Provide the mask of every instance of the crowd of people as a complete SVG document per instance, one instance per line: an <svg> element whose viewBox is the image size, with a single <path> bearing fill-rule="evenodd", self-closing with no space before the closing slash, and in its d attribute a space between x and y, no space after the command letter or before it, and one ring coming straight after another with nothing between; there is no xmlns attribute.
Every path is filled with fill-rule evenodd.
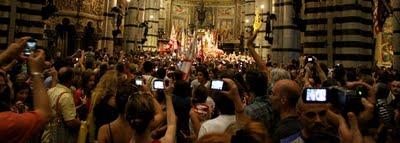
<svg viewBox="0 0 400 143"><path fill-rule="evenodd" d="M329 68L314 57L305 56L285 65L269 63L261 59L254 49L253 43L256 33L251 36L247 46L252 59L230 58L229 60L217 59L204 61L193 59L185 59L169 56L152 56L146 53L128 54L121 52L114 56L103 55L90 51L78 51L70 57L51 56L43 50L36 50L32 55L23 55L23 50L29 37L22 38L9 46L0 56L0 141L7 143L78 143L150 143L304 143L393 143L400 142L400 73L394 69L372 68L364 67L346 68L339 64Z"/></svg>

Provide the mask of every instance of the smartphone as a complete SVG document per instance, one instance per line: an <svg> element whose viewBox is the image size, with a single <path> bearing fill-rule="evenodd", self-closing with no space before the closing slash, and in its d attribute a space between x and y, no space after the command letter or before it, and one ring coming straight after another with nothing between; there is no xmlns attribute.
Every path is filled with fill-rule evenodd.
<svg viewBox="0 0 400 143"><path fill-rule="evenodd" d="M211 89L214 90L223 90L223 88L224 82L221 80L212 80L211 85Z"/></svg>
<svg viewBox="0 0 400 143"><path fill-rule="evenodd" d="M162 80L154 80L153 84L153 88L155 89L162 90L164 89L164 81Z"/></svg>
<svg viewBox="0 0 400 143"><path fill-rule="evenodd" d="M306 103L327 103L328 101L327 89L325 88L306 88L304 92L305 95L303 95L303 101Z"/></svg>
<svg viewBox="0 0 400 143"><path fill-rule="evenodd" d="M135 85L140 86L144 85L143 84L143 81L141 77L137 77L135 80Z"/></svg>
<svg viewBox="0 0 400 143"><path fill-rule="evenodd" d="M28 40L24 48L23 53L25 56L28 56L32 54L36 49L37 44L37 40L36 40L32 38Z"/></svg>

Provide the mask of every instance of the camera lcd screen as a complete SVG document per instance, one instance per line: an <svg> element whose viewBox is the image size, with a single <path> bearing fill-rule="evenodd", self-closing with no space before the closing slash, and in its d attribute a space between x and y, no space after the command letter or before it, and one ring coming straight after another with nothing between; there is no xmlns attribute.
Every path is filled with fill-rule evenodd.
<svg viewBox="0 0 400 143"><path fill-rule="evenodd" d="M155 80L153 83L154 90L155 89L164 89L164 82L161 80Z"/></svg>
<svg viewBox="0 0 400 143"><path fill-rule="evenodd" d="M222 90L223 88L223 81L221 80L213 80L211 84L211 89L214 90Z"/></svg>
<svg viewBox="0 0 400 143"><path fill-rule="evenodd" d="M139 86L143 85L143 81L140 79L136 79L135 82L135 84Z"/></svg>
<svg viewBox="0 0 400 143"><path fill-rule="evenodd" d="M306 90L306 95L305 100L306 102L319 103L326 103L328 101L327 96L327 89L317 89L309 88L307 89Z"/></svg>
<svg viewBox="0 0 400 143"><path fill-rule="evenodd" d="M307 60L308 62L312 62L313 60L313 58L308 58Z"/></svg>
<svg viewBox="0 0 400 143"><path fill-rule="evenodd" d="M26 45L23 52L24 52L24 55L29 55L27 56L31 55L34 50L36 50L36 45L38 44L34 41L28 41L26 44Z"/></svg>

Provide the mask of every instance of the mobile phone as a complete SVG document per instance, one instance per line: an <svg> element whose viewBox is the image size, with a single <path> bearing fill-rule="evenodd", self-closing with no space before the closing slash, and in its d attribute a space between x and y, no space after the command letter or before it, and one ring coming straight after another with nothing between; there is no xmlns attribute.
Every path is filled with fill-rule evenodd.
<svg viewBox="0 0 400 143"><path fill-rule="evenodd" d="M143 84L143 82L142 77L137 77L135 80L135 85L142 86Z"/></svg>
<svg viewBox="0 0 400 143"><path fill-rule="evenodd" d="M327 89L325 88L306 88L304 92L303 101L306 103L327 103L328 101Z"/></svg>
<svg viewBox="0 0 400 143"><path fill-rule="evenodd" d="M164 81L162 80L154 80L153 84L153 88L155 89L162 90L164 89Z"/></svg>
<svg viewBox="0 0 400 143"><path fill-rule="evenodd" d="M37 44L37 40L36 40L32 38L28 40L24 48L23 53L25 56L28 56L32 54L36 49Z"/></svg>
<svg viewBox="0 0 400 143"><path fill-rule="evenodd" d="M211 89L214 90L223 90L223 88L224 82L221 80L212 80L211 85Z"/></svg>

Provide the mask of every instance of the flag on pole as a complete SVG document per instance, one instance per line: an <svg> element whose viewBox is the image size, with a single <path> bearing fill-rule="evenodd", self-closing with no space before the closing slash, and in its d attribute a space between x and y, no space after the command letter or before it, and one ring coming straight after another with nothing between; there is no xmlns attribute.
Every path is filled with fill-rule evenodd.
<svg viewBox="0 0 400 143"><path fill-rule="evenodd" d="M260 29L262 25L262 17L259 9L257 8L255 12L255 17L253 25L253 30L255 31Z"/></svg>

